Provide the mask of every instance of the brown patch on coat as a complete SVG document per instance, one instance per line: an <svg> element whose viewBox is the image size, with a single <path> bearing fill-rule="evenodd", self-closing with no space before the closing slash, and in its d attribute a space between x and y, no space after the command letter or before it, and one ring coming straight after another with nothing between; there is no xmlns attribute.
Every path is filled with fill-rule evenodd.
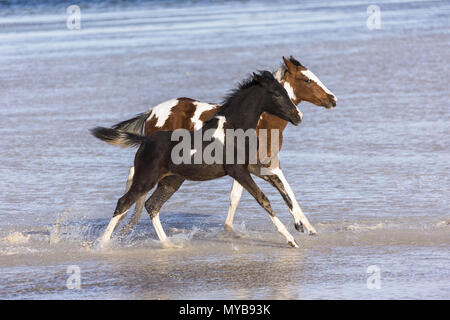
<svg viewBox="0 0 450 320"><path fill-rule="evenodd" d="M155 132L160 131L173 131L177 129L182 129L193 130L193 125L191 121L197 107L194 104L195 100L188 98L178 98L178 103L171 108L171 112L169 116L165 122L161 127L156 127L157 118L150 115L146 122L144 132L146 136L150 135Z"/></svg>
<svg viewBox="0 0 450 320"><path fill-rule="evenodd" d="M264 112L258 122L256 129L258 136L259 137L259 129L267 129L267 141L265 142L267 145L267 157L273 157L272 151L272 147L271 143L272 139L272 130L277 129L278 131L279 139L278 150L275 151L278 153L282 147L283 137L282 133L286 126L287 126L288 122L278 117L268 113ZM264 141L259 138L259 144L260 146ZM259 152L258 157L259 159Z"/></svg>
<svg viewBox="0 0 450 320"><path fill-rule="evenodd" d="M204 122L211 119L218 111L219 110L221 106L219 105L216 106L216 107L206 111L201 114L199 118L200 121Z"/></svg>

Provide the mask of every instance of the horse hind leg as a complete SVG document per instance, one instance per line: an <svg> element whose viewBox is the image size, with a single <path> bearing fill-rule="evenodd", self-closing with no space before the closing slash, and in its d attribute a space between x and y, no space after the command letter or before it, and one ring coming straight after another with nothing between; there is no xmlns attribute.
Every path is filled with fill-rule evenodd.
<svg viewBox="0 0 450 320"><path fill-rule="evenodd" d="M145 206L146 209L154 226L156 232L161 243L164 248L169 248L178 247L170 242L167 237L161 224L159 216L159 212L161 208L180 187L185 180L181 177L173 175L163 178L158 184L157 188L148 200L146 201Z"/></svg>
<svg viewBox="0 0 450 320"><path fill-rule="evenodd" d="M104 233L103 234L100 239L100 243L103 244L107 243L110 240L112 233L115 229L118 224L123 218L125 214L118 216L113 216L113 217L110 221ZM131 187L133 181L134 173L134 166L129 168L129 173L126 184L125 193L128 193Z"/></svg>
<svg viewBox="0 0 450 320"><path fill-rule="evenodd" d="M227 217L224 224L224 229L230 234L235 237L238 237L234 230L233 225L234 216L241 197L243 189L242 185L240 184L235 180L234 179L232 189L230 193L230 204Z"/></svg>
<svg viewBox="0 0 450 320"><path fill-rule="evenodd" d="M144 181L141 179L133 179L131 186L126 185L128 190L118 201L113 216L108 225L105 231L101 237L99 242L101 246L107 243L110 239L113 232L117 226L119 222L123 219L131 206L140 198L145 196L155 185L157 180L155 176L150 177Z"/></svg>
<svg viewBox="0 0 450 320"><path fill-rule="evenodd" d="M127 225L126 225L121 229L120 234L123 236L127 234L136 226L140 219L141 215L145 202L145 195L144 195L137 200L133 214L130 220ZM127 182L127 192L131 185L134 174L134 167L130 167L129 174Z"/></svg>
<svg viewBox="0 0 450 320"><path fill-rule="evenodd" d="M146 196L145 195L141 197L136 201L136 203L135 208L132 216L127 224L121 229L120 233L123 237L124 236L130 232L138 223L141 217L141 214L145 204L145 200Z"/></svg>

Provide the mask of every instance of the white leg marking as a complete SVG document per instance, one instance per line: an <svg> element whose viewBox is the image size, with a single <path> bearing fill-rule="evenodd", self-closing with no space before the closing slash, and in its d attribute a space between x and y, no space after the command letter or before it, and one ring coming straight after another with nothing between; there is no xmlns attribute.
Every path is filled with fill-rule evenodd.
<svg viewBox="0 0 450 320"><path fill-rule="evenodd" d="M292 216L294 217L295 223L301 222L303 226L306 230L308 234L313 235L317 233L314 227L310 223L300 207L291 188L286 179L281 169L279 168L275 168L270 171L277 176L281 181L288 195L291 200L293 208L289 210Z"/></svg>
<svg viewBox="0 0 450 320"><path fill-rule="evenodd" d="M163 229L159 218L159 214L157 214L152 220L152 222L153 224L159 239L163 247L164 248L168 249L169 248L181 248L181 246L174 244L170 241L168 239Z"/></svg>
<svg viewBox="0 0 450 320"><path fill-rule="evenodd" d="M110 239L113 232L122 218L126 215L127 211L119 215L114 216L110 221L104 233L101 237L100 240L100 244L101 246L107 243Z"/></svg>
<svg viewBox="0 0 450 320"><path fill-rule="evenodd" d="M128 210L127 211L123 213L112 218L109 223L103 235L101 236L100 241L100 245L104 245L105 244L109 241L111 237L113 232L122 218L124 217ZM134 171L134 167L130 167L129 171L129 175L127 180L125 193L128 192L131 186L133 181Z"/></svg>
<svg viewBox="0 0 450 320"><path fill-rule="evenodd" d="M157 214L153 219L152 217L152 222L158 236L161 242L165 242L167 241L167 237L163 229L159 218L159 214Z"/></svg>
<svg viewBox="0 0 450 320"><path fill-rule="evenodd" d="M230 204L227 217L225 223L225 229L228 231L233 231L233 223L235 212L236 210L242 194L243 188L241 184L240 184L235 180L234 180L232 188L230 195Z"/></svg>
<svg viewBox="0 0 450 320"><path fill-rule="evenodd" d="M295 241L295 240L291 234L289 232L281 221L275 216L271 216L272 221L274 224L278 232L283 235L286 239L287 242L292 246L297 248L299 247Z"/></svg>

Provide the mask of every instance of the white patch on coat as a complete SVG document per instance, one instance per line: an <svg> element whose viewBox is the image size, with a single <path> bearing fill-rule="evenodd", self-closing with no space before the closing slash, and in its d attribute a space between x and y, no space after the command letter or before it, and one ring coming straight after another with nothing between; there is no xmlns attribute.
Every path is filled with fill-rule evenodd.
<svg viewBox="0 0 450 320"><path fill-rule="evenodd" d="M279 82L281 83L282 79L283 76L286 69L283 67L281 67L277 69L273 74L274 78Z"/></svg>
<svg viewBox="0 0 450 320"><path fill-rule="evenodd" d="M225 136L224 125L226 121L226 118L223 116L216 116L215 119L216 117L219 121L218 122L217 128L213 135L212 134L212 138L218 139L222 144L224 144Z"/></svg>
<svg viewBox="0 0 450 320"><path fill-rule="evenodd" d="M195 105L196 109L192 118L191 121L194 125L194 129L196 130L200 129L203 125L203 121L200 120L201 115L205 112L215 108L217 107L217 105L209 104L210 103L197 102L197 101L192 103Z"/></svg>
<svg viewBox="0 0 450 320"><path fill-rule="evenodd" d="M296 97L293 89L291 85L286 81L285 83L284 81L284 85L283 85L289 96L289 97L291 100L292 101L296 100Z"/></svg>
<svg viewBox="0 0 450 320"><path fill-rule="evenodd" d="M146 120L149 121L154 118L158 119L157 120L157 124L156 122L155 127L162 127L165 123L169 117L171 113L171 109L178 104L178 99L172 99L157 105L152 110L151 116Z"/></svg>
<svg viewBox="0 0 450 320"><path fill-rule="evenodd" d="M282 79L286 70L285 68L281 67L278 70L273 73L274 76L277 81L281 83L287 92L289 97L292 100L290 101L295 101L297 98L294 92L294 90L292 86L286 81L285 81ZM300 111L299 112L299 113L302 118L302 115Z"/></svg>
<svg viewBox="0 0 450 320"><path fill-rule="evenodd" d="M333 96L336 103L337 101L337 97L327 88L325 86L316 75L309 70L305 70L300 72L304 73L303 74L311 80L315 82L327 93Z"/></svg>

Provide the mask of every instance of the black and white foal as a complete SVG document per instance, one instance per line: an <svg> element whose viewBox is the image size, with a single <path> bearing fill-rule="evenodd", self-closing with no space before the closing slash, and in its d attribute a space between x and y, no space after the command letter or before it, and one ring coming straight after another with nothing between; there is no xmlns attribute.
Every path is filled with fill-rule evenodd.
<svg viewBox="0 0 450 320"><path fill-rule="evenodd" d="M288 244L294 247L299 247L294 239L280 220L276 217L268 199L255 183L250 174L249 168L250 152L250 144L247 139L243 145L238 145L233 137L232 149L227 148L228 130L235 131L239 129L246 131L250 129L255 130L262 113L266 112L297 125L301 122L302 115L290 99L286 91L270 72L264 71L244 82L228 96L214 117L204 123L200 129L202 136L212 132L207 142L203 137L200 144L190 150L189 161L174 161L172 151L179 141L173 141L173 134L177 131L162 131L156 132L150 136L143 136L114 129L99 127L92 130L93 135L106 142L117 145L130 146L140 146L134 160L135 171L132 182L124 196L119 199L113 217L100 241L107 241L117 224L125 215L130 207L141 197L147 193L157 184L157 188L144 205L147 210L160 240L165 247L173 246L168 240L160 222L159 215L160 208L179 188L185 180L203 181L215 179L229 175L243 186L269 214L277 230L285 237ZM215 161L203 159L199 162L194 160L195 154L200 150L206 153L213 143L220 148L218 154L218 149L214 149ZM192 142L198 137L198 131L188 131ZM241 153L244 147L245 161L237 161L237 155Z"/></svg>

